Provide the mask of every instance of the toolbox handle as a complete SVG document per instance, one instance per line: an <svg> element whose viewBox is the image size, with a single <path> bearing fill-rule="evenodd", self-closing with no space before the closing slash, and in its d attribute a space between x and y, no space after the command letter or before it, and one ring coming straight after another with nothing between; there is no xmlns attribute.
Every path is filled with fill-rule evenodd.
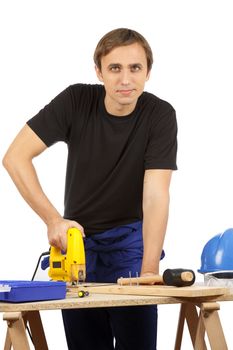
<svg viewBox="0 0 233 350"><path fill-rule="evenodd" d="M11 291L11 287L8 285L0 284L0 292L5 292L3 293L7 292L10 292Z"/></svg>

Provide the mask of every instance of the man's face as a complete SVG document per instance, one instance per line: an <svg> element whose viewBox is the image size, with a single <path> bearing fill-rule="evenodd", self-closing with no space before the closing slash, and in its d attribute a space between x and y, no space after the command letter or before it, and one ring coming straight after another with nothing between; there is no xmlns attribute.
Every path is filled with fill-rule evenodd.
<svg viewBox="0 0 233 350"><path fill-rule="evenodd" d="M108 54L101 59L101 71L96 66L96 71L98 79L103 82L106 90L105 107L110 114L121 116L127 115L133 111L139 97L143 92L145 84L149 77L146 55L142 46L137 43L126 46L121 46L114 49Z"/></svg>

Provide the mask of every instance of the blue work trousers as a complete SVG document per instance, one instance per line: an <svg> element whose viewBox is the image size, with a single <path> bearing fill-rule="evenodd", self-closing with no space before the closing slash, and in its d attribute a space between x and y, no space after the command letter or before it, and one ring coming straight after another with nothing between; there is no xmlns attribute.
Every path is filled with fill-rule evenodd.
<svg viewBox="0 0 233 350"><path fill-rule="evenodd" d="M66 337L69 350L156 350L157 326L157 306L132 306L130 307L94 308L86 309L75 309L63 310L62 313ZM141 221L113 229L85 238L86 265L87 275L86 282L104 282L115 283L119 277L129 277L129 272L133 278L140 274L143 252L142 227Z"/></svg>

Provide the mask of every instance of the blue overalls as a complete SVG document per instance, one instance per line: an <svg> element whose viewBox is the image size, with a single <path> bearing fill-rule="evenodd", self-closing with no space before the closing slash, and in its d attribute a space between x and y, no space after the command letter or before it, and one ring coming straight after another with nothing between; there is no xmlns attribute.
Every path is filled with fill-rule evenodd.
<svg viewBox="0 0 233 350"><path fill-rule="evenodd" d="M157 326L157 306L132 306L130 307L96 308L84 309L76 309L62 310L63 321L69 350L156 350ZM86 262L87 282L104 282L115 283L119 277L129 277L129 271L132 277L140 274L143 252L142 227L142 221L122 226L97 234L91 236L84 239L85 246ZM163 258L164 252L161 257Z"/></svg>

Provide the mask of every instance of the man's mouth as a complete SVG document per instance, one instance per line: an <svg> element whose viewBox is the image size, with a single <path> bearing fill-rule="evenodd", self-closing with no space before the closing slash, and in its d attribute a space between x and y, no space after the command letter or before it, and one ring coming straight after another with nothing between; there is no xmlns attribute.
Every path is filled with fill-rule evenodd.
<svg viewBox="0 0 233 350"><path fill-rule="evenodd" d="M122 95L128 96L129 95L135 90L133 89L120 89L116 90L116 92Z"/></svg>

